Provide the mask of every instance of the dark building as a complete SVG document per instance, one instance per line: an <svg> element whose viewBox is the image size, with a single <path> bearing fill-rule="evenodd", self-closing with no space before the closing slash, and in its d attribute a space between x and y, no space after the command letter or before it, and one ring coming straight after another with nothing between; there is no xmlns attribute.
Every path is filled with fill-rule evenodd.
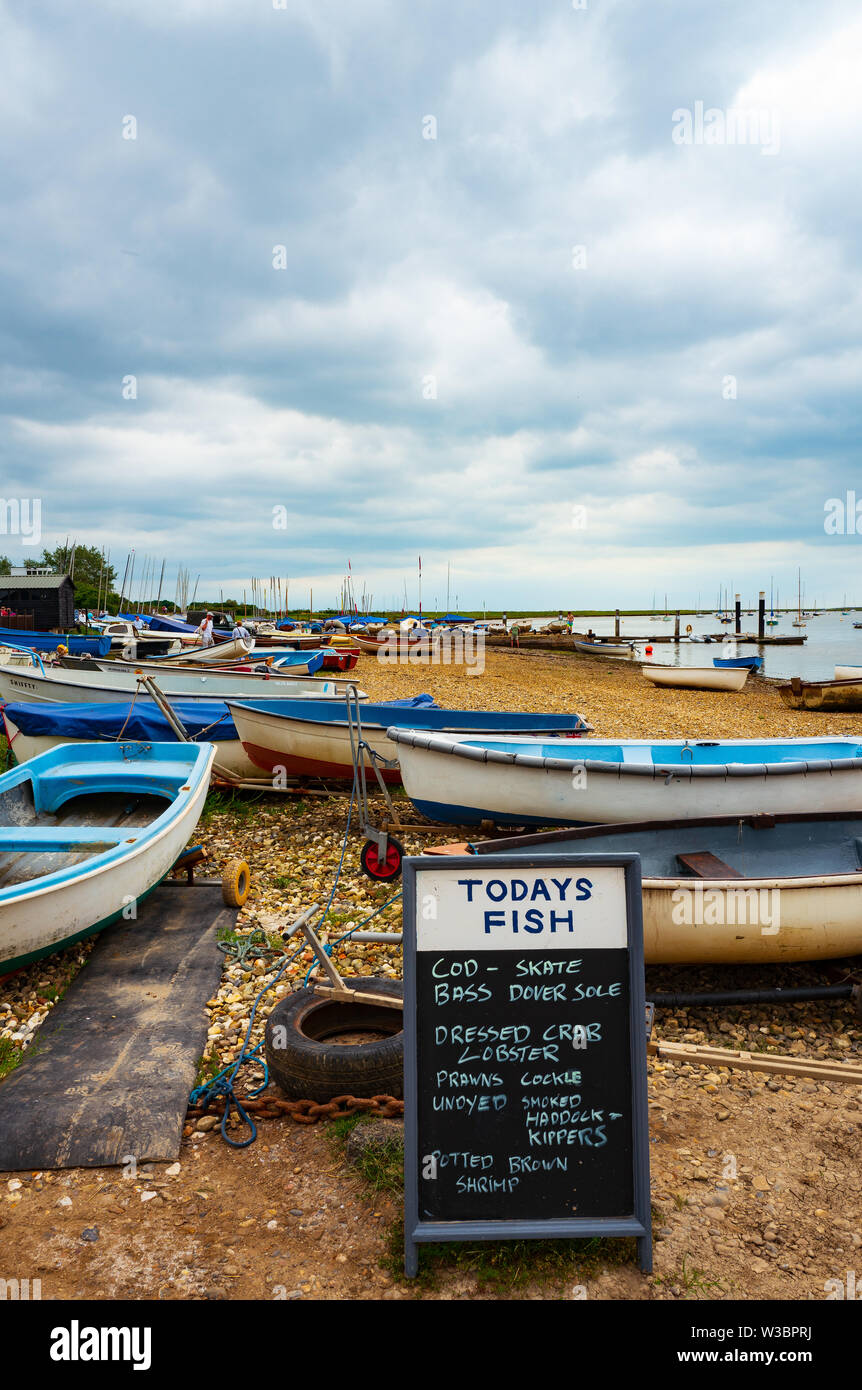
<svg viewBox="0 0 862 1390"><path fill-rule="evenodd" d="M66 631L74 626L74 585L68 575L32 572L22 575L0 576L0 606L10 609L17 615L15 619L0 617L0 626Z"/></svg>

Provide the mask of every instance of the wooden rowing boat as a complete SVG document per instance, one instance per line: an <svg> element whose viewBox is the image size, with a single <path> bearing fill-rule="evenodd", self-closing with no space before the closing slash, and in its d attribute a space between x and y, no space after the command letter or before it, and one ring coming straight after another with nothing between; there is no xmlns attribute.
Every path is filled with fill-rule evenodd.
<svg viewBox="0 0 862 1390"><path fill-rule="evenodd" d="M807 682L797 678L779 686L779 694L784 704L793 709L830 712L836 711L849 712L862 711L862 676L852 679L843 679L819 682Z"/></svg>
<svg viewBox="0 0 862 1390"><path fill-rule="evenodd" d="M759 817L705 817L700 819L578 828L430 848L423 853L524 856L533 861L552 854L636 852L640 855L643 875L644 958L650 964L767 964L837 958L862 954L862 812L837 817L830 814Z"/></svg>
<svg viewBox="0 0 862 1390"><path fill-rule="evenodd" d="M94 744L58 747L0 777L0 972L9 972L93 934L124 914L133 920L135 908L170 870L194 831L203 808L214 751L212 744L138 744L133 754L127 746Z"/></svg>
<svg viewBox="0 0 862 1390"><path fill-rule="evenodd" d="M636 654L636 649L632 643L593 642L574 640L573 645L575 650L583 654L591 655L633 658Z"/></svg>

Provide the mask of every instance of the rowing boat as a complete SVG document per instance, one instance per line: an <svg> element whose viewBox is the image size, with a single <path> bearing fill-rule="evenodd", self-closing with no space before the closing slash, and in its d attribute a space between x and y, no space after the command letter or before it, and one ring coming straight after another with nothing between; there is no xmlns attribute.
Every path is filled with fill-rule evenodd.
<svg viewBox="0 0 862 1390"><path fill-rule="evenodd" d="M650 964L764 964L837 958L862 954L862 812L843 816L706 817L681 823L670 821L576 828L425 849L425 853L525 856L534 861L547 855L634 852L640 855L643 878L644 959Z"/></svg>
<svg viewBox="0 0 862 1390"><path fill-rule="evenodd" d="M62 745L0 776L0 974L9 972L93 934L123 915L134 921L136 907L171 869L197 825L207 792L214 751L212 744Z"/></svg>
<svg viewBox="0 0 862 1390"><path fill-rule="evenodd" d="M604 656L633 657L636 653L636 648L630 643L592 642L579 640L575 640L573 644L575 650L583 654Z"/></svg>
<svg viewBox="0 0 862 1390"><path fill-rule="evenodd" d="M527 738L456 738L414 729L390 728L388 735L396 745L405 790L417 809L432 820L471 825L486 819L505 825L586 824L676 818L688 820L708 814L805 813L812 810L857 811L862 795L862 744L851 738L699 741L612 741L592 739L554 744Z"/></svg>
<svg viewBox="0 0 862 1390"><path fill-rule="evenodd" d="M292 701L288 716L281 701L277 705L265 699L239 703L228 699L227 703L245 750L258 766L268 771L283 769L287 776L345 779L353 777L353 761L347 703L308 704ZM396 751L386 731L393 726L429 729L460 736L472 734L532 734L553 740L575 738L592 728L579 714L542 714L440 709L427 696L408 701L363 705L361 711L361 738L388 766L381 767L384 780L395 785L401 780ZM366 754L366 766L370 769L373 760Z"/></svg>
<svg viewBox="0 0 862 1390"><path fill-rule="evenodd" d="M717 667L677 667L655 664L646 664L641 667L642 673L653 685L706 690L731 691L741 690L748 676L748 667L721 668Z"/></svg>
<svg viewBox="0 0 862 1390"><path fill-rule="evenodd" d="M120 663L112 663L119 669L101 670L51 668L45 672L33 667L0 667L0 701L42 701L87 703L129 700L140 688L138 673L155 677L161 692L169 699L238 699L264 697L275 700L327 700L342 698L350 682L326 679L212 670L201 671L157 668L155 673L146 663L120 668Z"/></svg>
<svg viewBox="0 0 862 1390"><path fill-rule="evenodd" d="M59 744L169 742L178 742L175 729L154 701L147 696L134 701L89 704L11 702L2 708L3 726L11 754L17 763L27 762ZM232 780L260 779L260 769L253 764L244 749L226 705L218 700L171 701L170 709L193 742L213 742L217 746L213 775Z"/></svg>
<svg viewBox="0 0 862 1390"><path fill-rule="evenodd" d="M793 709L832 712L832 711L855 712L862 710L862 675L855 678L818 682L807 682L797 678L779 686L779 695L786 706Z"/></svg>
<svg viewBox="0 0 862 1390"><path fill-rule="evenodd" d="M713 666L717 668L732 669L736 668L760 671L763 666L763 657L754 655L729 658L713 658Z"/></svg>

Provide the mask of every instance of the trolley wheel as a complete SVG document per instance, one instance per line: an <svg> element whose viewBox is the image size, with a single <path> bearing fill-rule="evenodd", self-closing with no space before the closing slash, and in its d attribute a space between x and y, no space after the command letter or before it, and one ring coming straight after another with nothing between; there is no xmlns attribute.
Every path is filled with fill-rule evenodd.
<svg viewBox="0 0 862 1390"><path fill-rule="evenodd" d="M248 898L250 887L250 870L246 861L239 859L234 859L227 862L222 878L222 889L223 901L227 906L236 907L242 907Z"/></svg>
<svg viewBox="0 0 862 1390"><path fill-rule="evenodd" d="M373 880L393 880L400 876L404 852L403 845L389 836L385 855L381 861L377 844L373 841L366 841L361 851L360 862L362 870Z"/></svg>

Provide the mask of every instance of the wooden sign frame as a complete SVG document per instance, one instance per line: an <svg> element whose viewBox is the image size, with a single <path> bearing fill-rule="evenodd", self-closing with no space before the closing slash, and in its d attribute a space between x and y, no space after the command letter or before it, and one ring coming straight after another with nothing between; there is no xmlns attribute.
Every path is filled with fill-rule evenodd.
<svg viewBox="0 0 862 1390"><path fill-rule="evenodd" d="M413 1278L418 1272L418 1245L429 1242L636 1236L640 1268L648 1273L652 1268L652 1231L651 1227L644 970L640 856L633 853L601 854L562 854L552 855L414 856L403 861L405 1173L405 1274ZM537 1219L427 1220L420 1219L419 1097L423 1082L418 1073L417 965L417 874L424 872L453 877L468 870L472 876L491 877L494 870L516 873L534 869L550 874L557 870L577 870L583 873L603 867L618 868L624 873L629 1004L629 1052L633 1210L599 1217L557 1217ZM587 948L572 942L572 952L582 953ZM465 939L464 950L469 953L469 942ZM562 949L558 939L553 949Z"/></svg>

